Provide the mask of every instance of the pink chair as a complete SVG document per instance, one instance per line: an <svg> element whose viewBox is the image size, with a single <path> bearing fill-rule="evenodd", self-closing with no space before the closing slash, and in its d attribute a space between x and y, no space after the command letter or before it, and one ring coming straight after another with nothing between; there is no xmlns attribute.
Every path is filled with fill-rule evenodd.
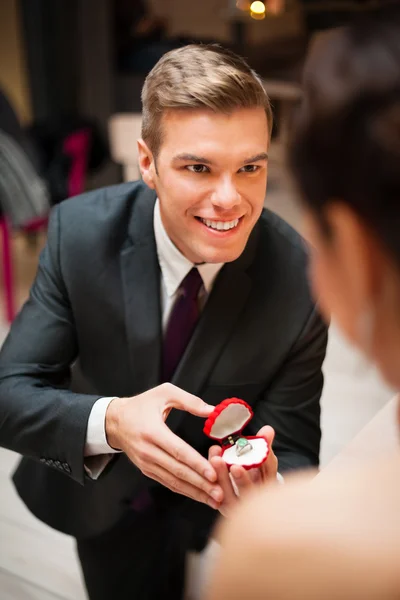
<svg viewBox="0 0 400 600"><path fill-rule="evenodd" d="M68 197L72 197L80 194L84 192L88 161L89 149L91 138L89 128L84 128L71 134L65 139L63 146L64 153L70 157L72 161L68 178Z"/></svg>
<svg viewBox="0 0 400 600"><path fill-rule="evenodd" d="M71 197L84 192L88 161L88 157L90 144L90 132L89 128L84 128L68 135L65 139L63 145L63 153L71 158L71 164L68 176L68 196ZM13 271L12 248L11 228L6 216L0 219L0 233L2 241L3 276L5 299L5 314L6 320L9 324L14 320L16 312L15 304L14 275ZM45 228L48 222L48 216L31 220L20 229L26 233L37 232Z"/></svg>

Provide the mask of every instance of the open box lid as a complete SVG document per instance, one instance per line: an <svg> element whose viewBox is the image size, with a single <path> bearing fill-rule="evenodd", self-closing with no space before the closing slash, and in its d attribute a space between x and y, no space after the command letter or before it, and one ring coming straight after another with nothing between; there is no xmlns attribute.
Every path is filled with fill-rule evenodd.
<svg viewBox="0 0 400 600"><path fill-rule="evenodd" d="M242 438L241 433L245 426L249 423L253 416L253 410L246 402L237 398L231 398L223 401L216 407L206 421L203 430L206 435L211 438L220 442L223 448L222 457L228 466L238 465L248 470L254 468L260 467L267 458L269 454L269 448L267 442L263 437L253 436ZM243 454L238 455L237 450L237 444L239 439L248 441L250 446L250 450Z"/></svg>
<svg viewBox="0 0 400 600"><path fill-rule="evenodd" d="M205 423L203 430L207 436L218 441L222 441L234 434L240 433L253 417L253 412L250 406L244 401L237 398L231 398L223 401L218 405L208 418Z"/></svg>

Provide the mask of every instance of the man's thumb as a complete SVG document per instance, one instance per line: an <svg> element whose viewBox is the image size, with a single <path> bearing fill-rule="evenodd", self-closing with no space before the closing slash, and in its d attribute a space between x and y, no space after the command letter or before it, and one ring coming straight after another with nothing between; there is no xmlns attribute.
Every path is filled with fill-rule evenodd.
<svg viewBox="0 0 400 600"><path fill-rule="evenodd" d="M273 428L270 426L265 426L261 428L257 434L257 436L262 437L267 441L269 447L272 447L273 441L275 436L275 432Z"/></svg>

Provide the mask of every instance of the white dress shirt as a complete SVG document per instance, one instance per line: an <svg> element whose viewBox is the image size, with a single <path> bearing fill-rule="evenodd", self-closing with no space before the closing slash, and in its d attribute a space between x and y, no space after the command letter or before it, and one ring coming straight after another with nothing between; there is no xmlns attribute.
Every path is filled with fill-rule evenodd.
<svg viewBox="0 0 400 600"><path fill-rule="evenodd" d="M171 312L178 295L178 290L184 278L195 265L186 258L171 241L162 223L159 201L157 199L154 211L154 229L157 253L161 271L161 295L162 327L164 332ZM105 430L105 418L107 409L110 403L115 397L101 398L95 403L89 416L85 448L85 468L90 477L97 479L111 458L113 453L118 451L110 447L107 442ZM223 264L214 264L204 263L197 266L203 282L199 295L200 308L203 308L216 278Z"/></svg>

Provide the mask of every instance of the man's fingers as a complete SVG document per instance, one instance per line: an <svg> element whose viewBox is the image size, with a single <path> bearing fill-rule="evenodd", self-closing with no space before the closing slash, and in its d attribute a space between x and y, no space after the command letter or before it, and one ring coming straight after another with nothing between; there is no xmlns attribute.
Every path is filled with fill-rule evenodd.
<svg viewBox="0 0 400 600"><path fill-rule="evenodd" d="M262 477L263 481L267 482L276 482L276 480L278 469L278 460L272 449L270 453L266 461L261 465L260 470Z"/></svg>
<svg viewBox="0 0 400 600"><path fill-rule="evenodd" d="M228 505L236 501L236 495L233 489L231 481L229 475L229 470L225 462L221 457L215 456L210 461L215 470L217 474L218 482L222 489L223 493L223 501L224 505Z"/></svg>
<svg viewBox="0 0 400 600"><path fill-rule="evenodd" d="M209 448L208 458L209 462L213 457L218 456L222 456L222 449L220 446L214 445Z"/></svg>
<svg viewBox="0 0 400 600"><path fill-rule="evenodd" d="M232 476L237 487L240 495L250 488L254 486L254 482L252 481L252 477L249 472L242 467L237 465L233 465L230 470L231 476Z"/></svg>
<svg viewBox="0 0 400 600"><path fill-rule="evenodd" d="M178 461L162 449L153 445L149 451L149 459L145 471L154 471L154 464L162 469L178 480L180 480L205 493L217 502L221 502L223 498L223 491L219 485L211 483L188 466Z"/></svg>
<svg viewBox="0 0 400 600"><path fill-rule="evenodd" d="M275 435L275 433L274 429L270 426L265 426L261 428L257 434L258 437L263 437L267 442L269 447L271 448L272 446Z"/></svg>
<svg viewBox="0 0 400 600"><path fill-rule="evenodd" d="M219 503L213 500L209 495L188 483L182 480L177 478L169 472L164 469L161 466L153 464L148 474L148 476L157 481L172 491L188 497L194 500L208 505L216 511L219 507Z"/></svg>
<svg viewBox="0 0 400 600"><path fill-rule="evenodd" d="M265 481L275 482L278 468L278 461L274 453L272 448L275 435L275 432L273 428L269 426L263 426L259 431L256 436L263 437L267 441L269 448L269 454L267 460L261 465L260 470L261 477Z"/></svg>
<svg viewBox="0 0 400 600"><path fill-rule="evenodd" d="M174 408L186 411L196 416L207 418L215 408L214 406L206 404L202 399L186 392L180 388L171 384L164 384L169 387L167 388L168 398L166 408Z"/></svg>
<svg viewBox="0 0 400 600"><path fill-rule="evenodd" d="M200 475L209 481L215 482L217 478L215 471L207 459L202 456L188 444L182 440L179 436L176 435L165 425L157 431L157 438L153 440L155 444L166 452L178 462L188 466Z"/></svg>
<svg viewBox="0 0 400 600"><path fill-rule="evenodd" d="M259 468L253 468L249 470L248 473L253 484L257 484L261 482L262 480L262 476Z"/></svg>

